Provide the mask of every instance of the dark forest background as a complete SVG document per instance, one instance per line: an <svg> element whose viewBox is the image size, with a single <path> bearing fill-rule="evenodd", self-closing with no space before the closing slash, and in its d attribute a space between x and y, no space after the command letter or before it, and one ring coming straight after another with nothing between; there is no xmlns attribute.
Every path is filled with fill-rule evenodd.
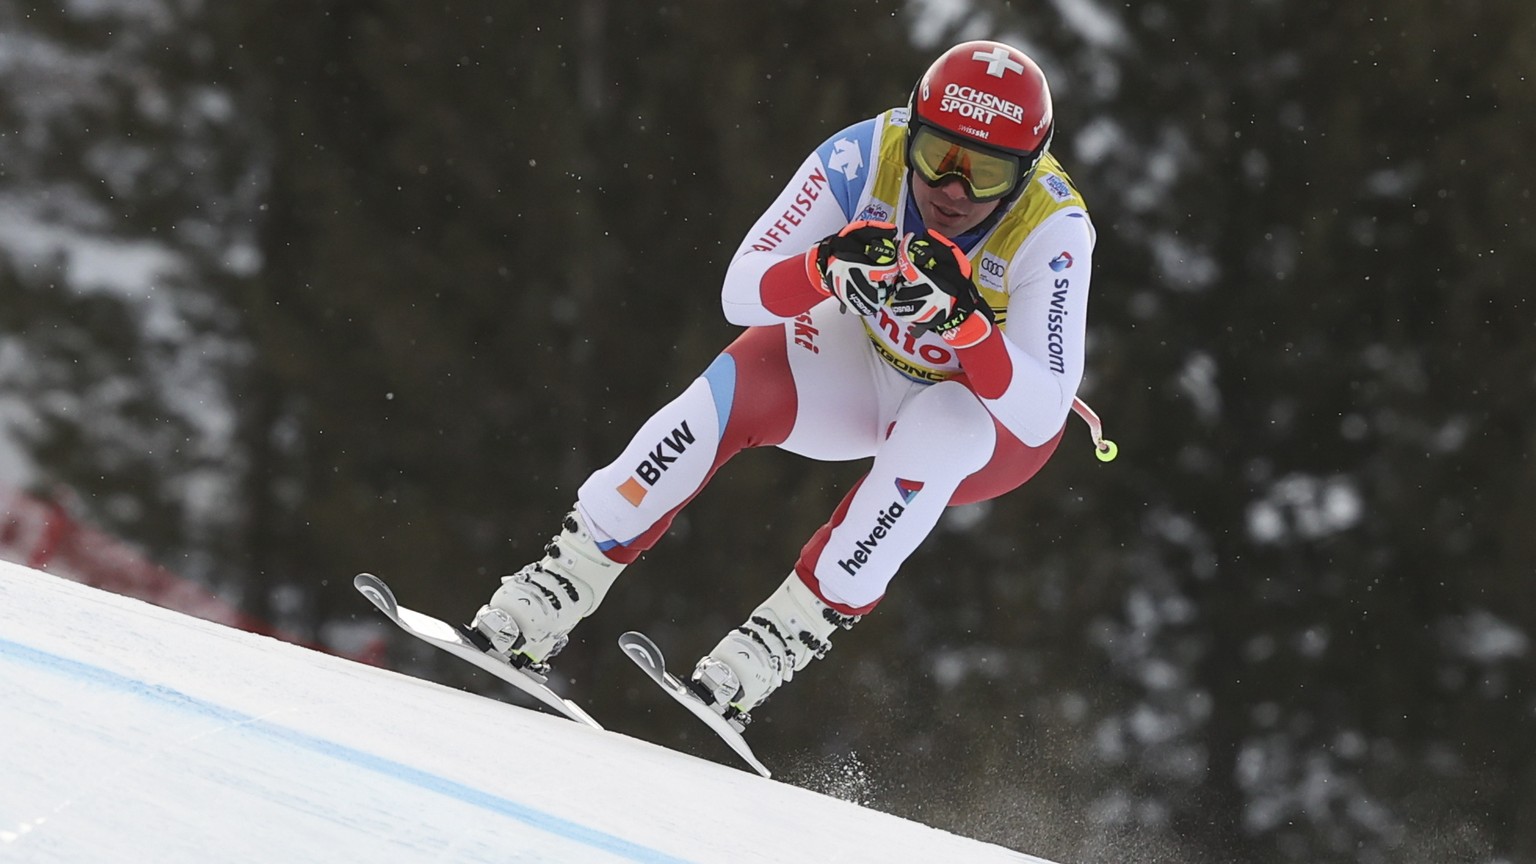
<svg viewBox="0 0 1536 864"><path fill-rule="evenodd" d="M360 569L387 576L410 606L466 619L506 573L535 558L582 482L735 335L718 313L718 282L739 239L808 151L837 129L901 102L932 57L960 38L999 38L1025 47L1047 70L1056 98L1056 152L1088 200L1098 228L1086 396L1122 449L1118 462L1099 464L1077 420L1055 458L1023 491L950 517L905 568L884 605L763 710L749 737L789 781L1060 862L1536 862L1536 324L1532 154L1536 149L1536 3L1040 2L683 3L329 0L0 3L0 430L29 454L18 482L46 495L70 489L70 506L260 616L324 641L379 622L349 583ZM622 629L644 628L687 663L766 595L863 466L813 464L776 452L752 452L731 464L560 655L556 679L613 728L717 759L729 756L642 682L613 645ZM490 683L399 643L397 666L474 689Z"/></svg>

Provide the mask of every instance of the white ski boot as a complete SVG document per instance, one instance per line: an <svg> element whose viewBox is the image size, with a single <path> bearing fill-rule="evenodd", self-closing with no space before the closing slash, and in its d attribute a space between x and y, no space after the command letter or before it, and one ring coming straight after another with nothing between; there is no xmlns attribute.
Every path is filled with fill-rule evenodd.
<svg viewBox="0 0 1536 864"><path fill-rule="evenodd" d="M545 548L545 557L502 579L503 584L477 613L468 630L481 649L500 656L515 666L547 673L547 661L566 645L569 633L581 619L593 613L626 565L611 560L601 551L579 513L575 509L565 517L561 531Z"/></svg>
<svg viewBox="0 0 1536 864"><path fill-rule="evenodd" d="M751 720L749 712L764 702L771 693L812 661L825 656L831 648L829 638L838 628L849 629L859 618L837 612L815 595L793 572L784 583L737 628L731 631L697 665L688 683L691 690L740 730Z"/></svg>

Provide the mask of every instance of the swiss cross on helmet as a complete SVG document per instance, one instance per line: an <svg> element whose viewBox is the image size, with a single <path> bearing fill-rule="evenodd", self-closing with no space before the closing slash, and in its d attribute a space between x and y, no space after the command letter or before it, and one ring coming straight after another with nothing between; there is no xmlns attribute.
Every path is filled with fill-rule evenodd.
<svg viewBox="0 0 1536 864"><path fill-rule="evenodd" d="M920 178L935 186L955 176L965 181L968 196L980 202L1014 194L1029 176L1048 147L1053 131L1053 112L1049 88L1043 72L1027 55L1015 48L993 41L973 41L958 44L941 55L918 81L911 96L908 132L908 162Z"/></svg>

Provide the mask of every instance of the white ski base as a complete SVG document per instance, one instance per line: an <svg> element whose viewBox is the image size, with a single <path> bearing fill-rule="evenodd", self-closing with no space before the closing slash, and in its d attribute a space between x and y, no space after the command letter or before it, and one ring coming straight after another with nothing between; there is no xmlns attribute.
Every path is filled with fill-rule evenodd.
<svg viewBox="0 0 1536 864"><path fill-rule="evenodd" d="M417 638L469 662L508 683L565 717L598 729L603 728L579 706L553 691L537 677L485 653L468 641L458 628L441 620L399 605L387 584L373 574L361 573L354 578L354 587L404 631Z"/></svg>
<svg viewBox="0 0 1536 864"><path fill-rule="evenodd" d="M678 679L666 670L664 656L655 642L641 632L629 631L620 636L619 643L627 655L675 700L701 720L754 769L765 778L771 777L771 773L755 755L738 730L696 696Z"/></svg>

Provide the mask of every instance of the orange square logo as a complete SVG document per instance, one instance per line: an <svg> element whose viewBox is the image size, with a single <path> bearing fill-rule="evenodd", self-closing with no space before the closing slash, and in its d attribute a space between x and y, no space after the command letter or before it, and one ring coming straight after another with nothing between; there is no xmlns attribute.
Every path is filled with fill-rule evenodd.
<svg viewBox="0 0 1536 864"><path fill-rule="evenodd" d="M617 491L633 506L639 506L649 491L639 483L636 478L631 477L618 487Z"/></svg>

